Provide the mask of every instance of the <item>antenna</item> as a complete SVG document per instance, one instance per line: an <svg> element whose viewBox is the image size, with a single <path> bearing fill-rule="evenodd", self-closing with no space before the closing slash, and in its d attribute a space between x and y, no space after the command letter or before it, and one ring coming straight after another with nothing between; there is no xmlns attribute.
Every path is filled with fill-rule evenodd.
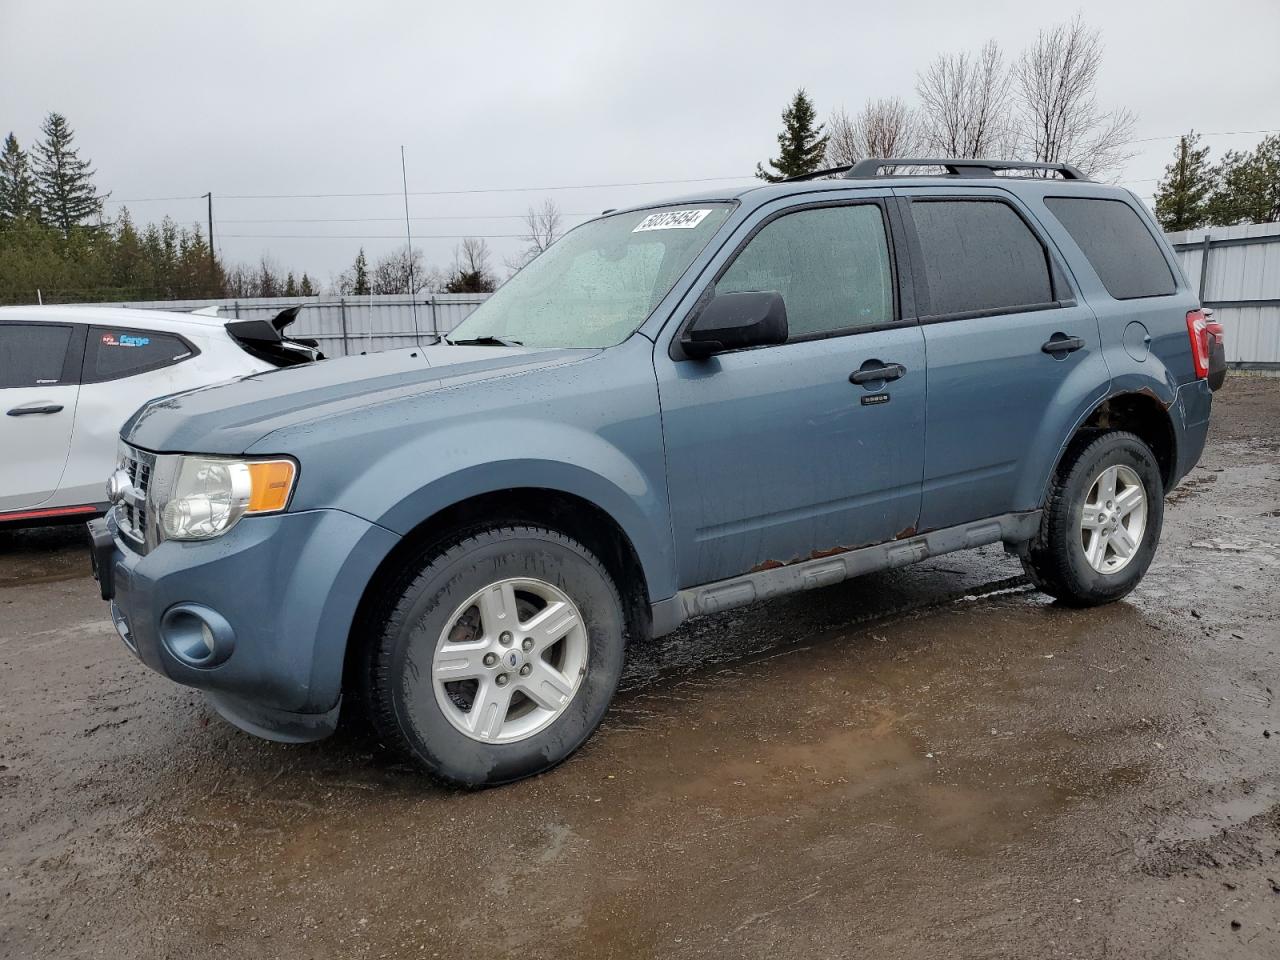
<svg viewBox="0 0 1280 960"><path fill-rule="evenodd" d="M402 169L402 180L407 242L408 276L408 282L414 328L415 344L421 348L418 319L416 305L416 294L414 288L413 261L413 249L410 222L407 183L407 174L405 160L405 150L402 144L400 148Z"/></svg>

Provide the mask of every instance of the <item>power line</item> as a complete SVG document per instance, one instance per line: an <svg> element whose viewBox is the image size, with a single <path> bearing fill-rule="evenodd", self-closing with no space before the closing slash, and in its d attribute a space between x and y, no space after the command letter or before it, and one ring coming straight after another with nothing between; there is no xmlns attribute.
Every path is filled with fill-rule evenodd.
<svg viewBox="0 0 1280 960"><path fill-rule="evenodd" d="M586 184L567 184L543 186L496 187L424 191L410 191L408 196L434 196L557 191L572 190L607 189L627 187L753 179L750 174L719 177L688 178L642 181ZM404 191L385 192L318 193L304 194L258 194L242 195L218 194L218 200L305 199L400 197ZM152 197L125 199L110 199L105 202L120 204L204 199L202 194L194 196Z"/></svg>
<svg viewBox="0 0 1280 960"><path fill-rule="evenodd" d="M219 218L217 222L226 224L277 223L327 223L402 222L404 217L366 217L276 218L238 219ZM462 220L500 220L504 219L525 220L528 216L528 212L520 214L496 215L450 215L416 216L409 218L413 221ZM598 211L589 213L560 213L561 217L597 217Z"/></svg>
<svg viewBox="0 0 1280 960"><path fill-rule="evenodd" d="M1233 131L1203 132L1199 136L1224 136L1268 134L1280 132L1280 129L1268 129L1266 130ZM1141 143L1162 140L1178 139L1187 134L1180 134L1166 135L1135 139L1127 142L1134 143Z"/></svg>

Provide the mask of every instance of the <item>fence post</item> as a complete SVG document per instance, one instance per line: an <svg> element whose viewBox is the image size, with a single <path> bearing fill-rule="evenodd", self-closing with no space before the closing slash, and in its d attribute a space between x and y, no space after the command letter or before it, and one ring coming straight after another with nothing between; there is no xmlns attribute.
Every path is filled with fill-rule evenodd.
<svg viewBox="0 0 1280 960"><path fill-rule="evenodd" d="M349 355L348 332L348 324L345 297L340 297L340 314L342 341L342 355L345 356Z"/></svg>
<svg viewBox="0 0 1280 960"><path fill-rule="evenodd" d="M1210 250L1211 236L1207 231L1202 242L1200 271L1198 295L1199 301L1203 304L1205 296L1210 256Z"/></svg>
<svg viewBox="0 0 1280 960"><path fill-rule="evenodd" d="M234 303L233 307L235 316L238 320L240 316L239 303L238 298Z"/></svg>

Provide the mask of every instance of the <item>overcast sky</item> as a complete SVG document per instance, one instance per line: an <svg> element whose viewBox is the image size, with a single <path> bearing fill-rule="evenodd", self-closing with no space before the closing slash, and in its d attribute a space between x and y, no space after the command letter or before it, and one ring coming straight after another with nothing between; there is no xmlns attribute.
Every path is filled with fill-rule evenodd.
<svg viewBox="0 0 1280 960"><path fill-rule="evenodd" d="M204 221L204 200L149 201L214 192L217 245L225 261L253 260L266 251L284 268L308 272L327 284L363 244L372 258L404 241L399 146L406 147L409 191L509 191L410 196L414 235L430 262L447 265L458 234L488 235L498 262L519 247L520 213L553 195L570 224L602 209L699 190L695 183L516 192L513 188L750 176L757 161L773 155L781 110L797 86L807 87L823 117L842 104L852 112L870 97L913 94L915 74L938 52L971 49L994 37L1011 57L1044 27L1070 16L1071 7L976 0L916 0L905 4L736 2L539 3L235 2L0 0L0 135L10 129L29 147L46 111L66 114L115 211L126 200L136 220ZM1101 28L1106 49L1099 99L1135 111L1141 144L1121 180L1149 198L1178 133L1280 129L1280 0L1084 0L1078 5L1088 23ZM1252 147L1258 135L1207 136L1214 152ZM233 200L251 194L390 194L389 196ZM301 222L350 217L354 222Z"/></svg>

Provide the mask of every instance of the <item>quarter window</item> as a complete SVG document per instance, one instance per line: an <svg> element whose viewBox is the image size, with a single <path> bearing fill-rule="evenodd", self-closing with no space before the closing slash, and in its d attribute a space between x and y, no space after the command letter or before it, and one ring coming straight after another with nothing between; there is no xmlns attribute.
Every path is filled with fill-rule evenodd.
<svg viewBox="0 0 1280 960"><path fill-rule="evenodd" d="M937 316L971 313L1014 312L1021 308L1054 302L1054 298L1048 258L1044 246L1013 208L997 200L914 200L910 208L920 244L930 299L930 315Z"/></svg>
<svg viewBox="0 0 1280 960"><path fill-rule="evenodd" d="M1154 237L1133 208L1122 200L1075 197L1048 197L1044 203L1063 225L1089 261L1111 297L1118 300L1170 295L1176 290L1173 274Z"/></svg>
<svg viewBox="0 0 1280 960"><path fill-rule="evenodd" d="M47 386L61 384L64 365L73 330L71 326L44 324L0 324L0 388Z"/></svg>
<svg viewBox="0 0 1280 960"><path fill-rule="evenodd" d="M787 214L767 223L748 243L716 283L716 294L753 291L778 291L785 301L791 340L825 335L893 321L894 309L893 276L882 212L876 204L858 204L803 210Z"/></svg>
<svg viewBox="0 0 1280 960"><path fill-rule="evenodd" d="M89 383L124 378L173 364L193 356L195 351L187 342L177 336L153 331L103 327L93 327L89 330L83 381Z"/></svg>

